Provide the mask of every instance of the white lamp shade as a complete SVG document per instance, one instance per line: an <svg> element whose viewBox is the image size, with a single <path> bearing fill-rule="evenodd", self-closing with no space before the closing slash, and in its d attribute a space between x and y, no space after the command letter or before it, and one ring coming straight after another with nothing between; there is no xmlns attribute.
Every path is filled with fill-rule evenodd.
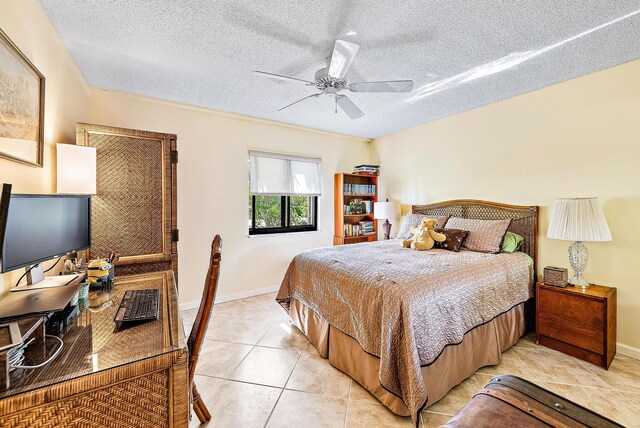
<svg viewBox="0 0 640 428"><path fill-rule="evenodd" d="M613 240L602 209L597 198L558 198L555 203L547 235L548 238L572 241L581 241L592 242Z"/></svg>
<svg viewBox="0 0 640 428"><path fill-rule="evenodd" d="M92 147L81 146L69 144L56 144L57 158L57 194L96 194L96 149Z"/></svg>
<svg viewBox="0 0 640 428"><path fill-rule="evenodd" d="M399 217L400 213L400 204L395 202L374 202L374 219L395 219Z"/></svg>

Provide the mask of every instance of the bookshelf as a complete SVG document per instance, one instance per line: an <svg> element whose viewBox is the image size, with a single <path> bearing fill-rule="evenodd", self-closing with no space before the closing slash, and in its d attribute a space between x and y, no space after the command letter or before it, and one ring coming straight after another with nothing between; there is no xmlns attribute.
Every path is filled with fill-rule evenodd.
<svg viewBox="0 0 640 428"><path fill-rule="evenodd" d="M373 215L373 203L377 202L378 182L378 176L339 173L334 175L334 245L339 245L355 243L377 241L377 223ZM371 222L373 228L362 229L361 222ZM367 211L359 214L358 208L351 203L358 202L360 206ZM373 231L368 235L358 234L359 230L365 233Z"/></svg>

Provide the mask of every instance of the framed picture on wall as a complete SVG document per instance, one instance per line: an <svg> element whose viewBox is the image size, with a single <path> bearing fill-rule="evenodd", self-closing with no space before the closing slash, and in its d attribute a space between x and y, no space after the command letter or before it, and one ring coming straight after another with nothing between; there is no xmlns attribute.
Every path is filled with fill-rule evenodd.
<svg viewBox="0 0 640 428"><path fill-rule="evenodd" d="M0 157L42 168L43 162L43 145L45 78L9 38L0 28Z"/></svg>

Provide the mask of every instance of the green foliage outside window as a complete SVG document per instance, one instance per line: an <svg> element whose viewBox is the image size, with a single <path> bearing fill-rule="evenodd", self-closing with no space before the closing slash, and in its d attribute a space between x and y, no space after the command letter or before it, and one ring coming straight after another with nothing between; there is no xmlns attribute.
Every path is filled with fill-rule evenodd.
<svg viewBox="0 0 640 428"><path fill-rule="evenodd" d="M256 228L275 227L281 227L281 196L256 196L256 204L255 208L256 212Z"/></svg>
<svg viewBox="0 0 640 428"><path fill-rule="evenodd" d="M289 198L290 210L290 222L291 226L308 225L312 224L311 213L311 198L306 196L292 196Z"/></svg>
<svg viewBox="0 0 640 428"><path fill-rule="evenodd" d="M314 226L314 201L318 198L305 196L278 196L256 195L255 198L249 193L249 227L251 228L253 210L255 210L255 229L276 228L303 226Z"/></svg>

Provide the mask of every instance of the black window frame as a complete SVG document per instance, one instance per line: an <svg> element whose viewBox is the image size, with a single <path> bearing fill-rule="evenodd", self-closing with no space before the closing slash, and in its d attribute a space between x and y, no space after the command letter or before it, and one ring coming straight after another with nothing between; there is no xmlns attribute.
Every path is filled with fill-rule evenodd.
<svg viewBox="0 0 640 428"><path fill-rule="evenodd" d="M252 216L251 221L251 225L249 229L249 235L256 235L273 234L299 232L309 232L318 230L318 196L309 196L311 205L312 219L312 225L306 225L292 226L290 223L290 196L280 196L281 200L281 227L273 227L257 228L255 227L256 217L256 212L255 208L256 202L256 195L251 194L251 212Z"/></svg>

